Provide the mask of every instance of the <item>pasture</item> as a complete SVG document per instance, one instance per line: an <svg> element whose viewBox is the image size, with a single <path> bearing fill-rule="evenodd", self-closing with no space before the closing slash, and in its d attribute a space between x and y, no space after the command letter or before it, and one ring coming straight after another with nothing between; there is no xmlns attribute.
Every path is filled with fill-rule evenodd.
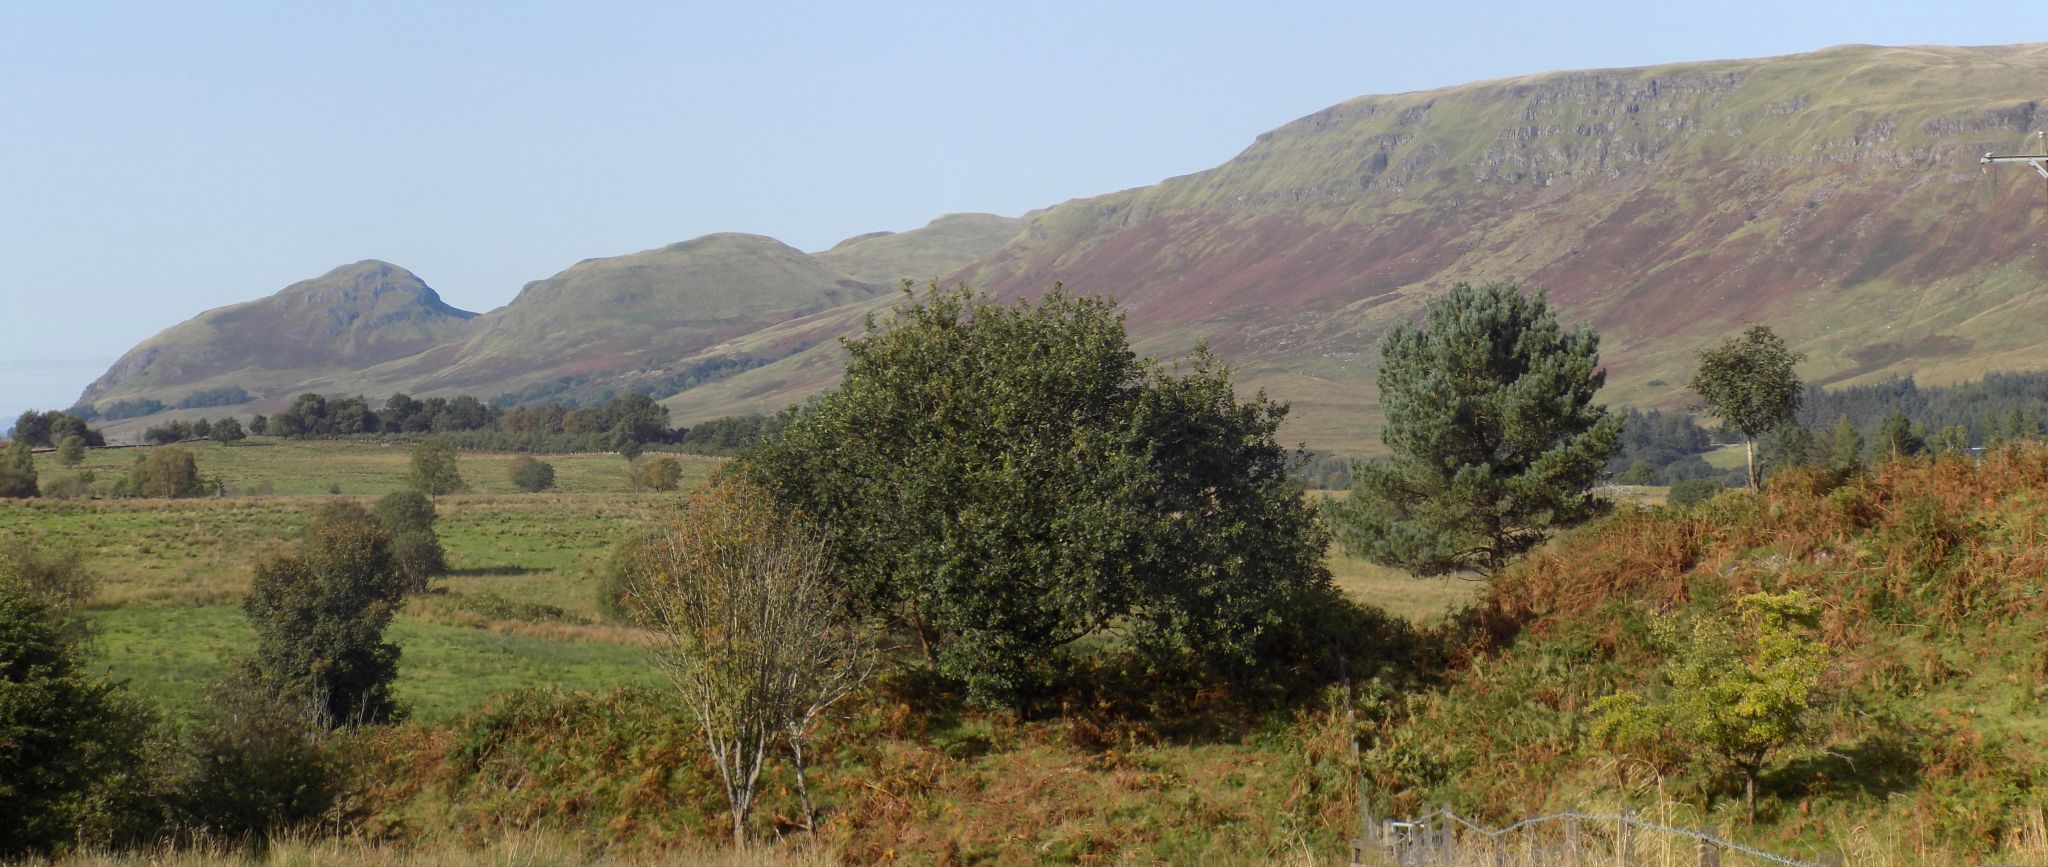
<svg viewBox="0 0 2048 867"><path fill-rule="evenodd" d="M229 495L182 500L106 499L0 501L0 534L21 534L58 549L78 549L99 581L89 609L100 664L138 691L183 713L193 708L252 638L239 607L256 561L294 543L314 509L338 496L369 505L377 496L402 487L410 453L405 445L344 441L293 441L258 438L231 446L190 443L202 477L221 480ZM587 690L656 682L636 630L604 621L598 611L595 568L617 540L677 507L683 494L632 491L624 461L615 455L543 455L557 470L558 490L535 494L516 492L508 479L512 454L462 452L458 467L472 491L438 499L439 531L452 570L401 612L390 636L403 650L398 692L421 721L449 719L506 690L537 685ZM1477 593L1479 584L1455 579L1421 580L1333 551L1330 565L1340 589L1417 622L1440 617ZM51 453L37 456L44 480L84 470L106 479L124 473L144 448L91 450L80 468L60 467ZM682 456L685 491L706 483L720 459Z"/></svg>

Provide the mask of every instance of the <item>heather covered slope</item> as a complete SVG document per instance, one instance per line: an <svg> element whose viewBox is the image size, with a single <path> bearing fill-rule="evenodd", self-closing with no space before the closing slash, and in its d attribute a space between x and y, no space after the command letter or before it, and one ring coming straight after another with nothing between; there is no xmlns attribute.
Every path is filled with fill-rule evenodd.
<svg viewBox="0 0 2048 867"><path fill-rule="evenodd" d="M355 370L443 345L472 331L476 314L452 308L414 274L391 263L368 260L336 268L320 277L295 283L264 299L212 310L160 333L126 353L109 371L85 389L80 403L94 404L147 395L171 404L189 393L213 387L240 387L259 394L273 387L318 387L318 382L352 382Z"/></svg>
<svg viewBox="0 0 2048 867"><path fill-rule="evenodd" d="M956 276L1014 296L1063 280L1072 291L1121 297L1144 347L1173 353L1205 338L1240 366L1246 382L1296 402L1296 435L1327 447L1365 447L1375 423L1372 384L1376 336L1455 280L1509 279L1547 288L1570 315L1590 318L1604 335L1612 401L1643 406L1675 402L1696 350L1749 322L1769 322L1812 357L1803 373L1829 384L1911 373L1925 382L1955 381L1993 369L2038 368L2048 356L2041 183L2021 169L1979 174L1978 154L2021 146L2048 77L2048 45L1987 48L1838 48L1792 57L1541 75L1350 101L1273 130L1224 166L1139 189L1067 203L1034 216L1017 242Z"/></svg>

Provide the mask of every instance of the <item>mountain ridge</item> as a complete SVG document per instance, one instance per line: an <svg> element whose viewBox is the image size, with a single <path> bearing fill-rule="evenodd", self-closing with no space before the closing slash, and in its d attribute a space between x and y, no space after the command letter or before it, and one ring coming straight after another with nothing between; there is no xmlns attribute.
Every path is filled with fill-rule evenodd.
<svg viewBox="0 0 2048 867"><path fill-rule="evenodd" d="M1005 298L1029 297L1060 281L1070 292L1118 297L1140 350L1171 356L1207 341L1238 368L1240 382L1294 403L1288 434L1324 448L1370 452L1376 420L1374 342L1392 323L1414 321L1425 300L1454 282L1506 279L1546 290L1566 315L1601 328L1611 403L1678 406L1693 354L1749 322L1769 322L1810 357L1803 372L1817 382L1852 383L1905 374L1935 383L2048 364L2047 251L2039 246L2044 196L2030 174L1978 172L1977 155L2014 144L2041 121L2039 82L2048 80L2048 44L1961 48L1840 46L1804 54L1600 70L1567 70L1347 100L1265 132L1224 164L1147 186L1064 202L1017 218L985 218L974 232L939 231L945 216L912 233L858 235L806 258L854 282L837 306L795 307L698 337L645 368L586 372L619 383L745 356L735 373L662 397L680 422L788 404L837 381L836 337L857 332L865 314L887 310L900 277L975 285ZM438 387L428 368L455 357L445 348L413 357L411 372L373 380ZM523 372L528 380L587 375L559 359ZM858 259L906 245L877 264ZM936 272L937 253L956 266Z"/></svg>

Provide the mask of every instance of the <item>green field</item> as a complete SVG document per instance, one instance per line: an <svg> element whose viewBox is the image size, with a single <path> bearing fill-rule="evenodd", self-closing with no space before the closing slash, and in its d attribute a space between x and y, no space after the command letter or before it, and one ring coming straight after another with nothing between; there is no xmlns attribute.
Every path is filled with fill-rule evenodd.
<svg viewBox="0 0 2048 867"><path fill-rule="evenodd" d="M630 492L622 459L612 455L543 456L557 467L559 492L515 494L507 478L511 454L463 452L458 466L474 491L438 499L439 531L452 571L409 602L393 626L392 638L403 650L398 693L420 719L440 720L477 706L492 694L520 687L553 685L587 689L654 682L637 631L601 620L591 571L616 541L678 505L681 494ZM405 446L343 441L290 441L261 438L239 445L191 444L203 476L223 479L231 493L270 489L277 495L237 495L181 500L0 500L0 530L83 552L99 583L89 611L105 668L143 694L187 712L252 639L238 607L256 562L293 542L332 484L366 506L379 494L401 488L409 457ZM1420 580L1334 551L1330 564L1340 589L1418 622L1440 616L1477 594L1480 584L1454 579ZM93 449L82 468L105 474L121 474L145 449ZM720 461L685 455L684 489L702 485ZM44 479L69 472L46 453L37 462Z"/></svg>
<svg viewBox="0 0 2048 867"><path fill-rule="evenodd" d="M88 611L103 666L144 695L188 712L252 640L239 606L256 562L292 543L333 484L367 507L379 494L401 488L410 456L406 447L354 442L300 442L260 439L236 446L190 443L203 477L223 479L232 496L179 500L0 500L0 532L24 535L52 548L80 550L98 585ZM390 633L403 652L398 692L417 717L434 721L474 707L495 693L532 685L595 688L653 682L638 632L600 620L590 570L619 538L677 506L681 493L630 492L623 460L614 455L543 456L556 467L559 490L538 494L514 493L508 479L512 455L464 452L458 466L474 492L440 497L438 530L452 571L407 604ZM120 474L144 449L104 449L91 451L81 468L110 476ZM702 485L719 461L684 455L685 489ZM46 453L37 460L43 479L71 472Z"/></svg>

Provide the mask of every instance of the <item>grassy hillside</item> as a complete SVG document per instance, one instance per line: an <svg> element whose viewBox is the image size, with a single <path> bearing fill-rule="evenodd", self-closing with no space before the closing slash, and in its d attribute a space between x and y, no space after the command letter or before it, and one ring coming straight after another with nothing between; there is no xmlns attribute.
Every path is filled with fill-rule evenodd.
<svg viewBox="0 0 2048 867"><path fill-rule="evenodd" d="M2048 771L2043 718L2048 549L2048 452L2037 447L2002 451L1977 464L1960 458L1893 464L1860 476L1787 475L1756 497L1733 491L1694 511L1631 510L1563 538L1495 581L1470 618L1469 649L1440 690L1386 698L1373 705L1365 765L1386 811L1407 812L1433 802L1500 821L1566 806L1658 806L1675 825L1736 827L1777 852L1850 852L1848 863L1968 863L1975 858L2026 861L2041 855L2038 785ZM1821 611L1819 635L1829 650L1814 742L1776 756L1765 772L1756 823L1696 754L1606 745L1594 738L1596 699L1618 689L1644 689L1665 653L1650 624L1658 617L1713 616L1743 594L1760 591L1809 593Z"/></svg>
<svg viewBox="0 0 2048 867"><path fill-rule="evenodd" d="M237 386L258 394L285 388L320 388L322 384L352 380L357 370L443 345L468 333L475 315L446 305L435 292L410 271L385 262L368 260L336 268L320 277L295 283L266 298L206 312L140 343L86 389L79 401L100 406L123 398L152 397L170 405L194 391Z"/></svg>
<svg viewBox="0 0 2048 867"><path fill-rule="evenodd" d="M1453 281L1512 280L1547 289L1569 314L1597 324L1611 371L1609 400L1642 407L1679 404L1695 351L1750 322L1769 322L1811 356L1801 373L1828 384L1912 373L1925 382L1951 382L1994 369L2040 367L2048 332L2039 326L2048 256L2038 244L2044 202L2038 180L2021 171L1978 173L1979 154L2018 147L2037 120L2038 83L2048 72L2048 45L1985 48L1842 48L1778 58L1547 74L1345 102L1267 133L1225 165L1149 187L1056 206L1032 218L1018 241L955 277L1010 294L1032 294L1059 280L1071 291L1123 298L1143 349L1173 353L1205 338L1241 367L1244 381L1297 403L1295 435L1325 449L1373 449L1375 339Z"/></svg>
<svg viewBox="0 0 2048 867"><path fill-rule="evenodd" d="M940 278L984 257L1012 239L1023 225L1023 220L988 214L951 214L939 217L920 229L899 233L879 232L853 237L813 256L822 262L858 280L881 286L894 286L905 280L921 283Z"/></svg>

